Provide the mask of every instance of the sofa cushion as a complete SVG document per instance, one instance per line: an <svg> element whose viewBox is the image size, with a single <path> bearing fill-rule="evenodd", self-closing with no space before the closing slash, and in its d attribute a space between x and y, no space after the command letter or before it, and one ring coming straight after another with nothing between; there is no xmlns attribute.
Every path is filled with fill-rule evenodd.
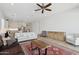
<svg viewBox="0 0 79 59"><path fill-rule="evenodd" d="M16 39L9 39L11 40L6 40L8 46L9 46L15 43L16 41Z"/></svg>

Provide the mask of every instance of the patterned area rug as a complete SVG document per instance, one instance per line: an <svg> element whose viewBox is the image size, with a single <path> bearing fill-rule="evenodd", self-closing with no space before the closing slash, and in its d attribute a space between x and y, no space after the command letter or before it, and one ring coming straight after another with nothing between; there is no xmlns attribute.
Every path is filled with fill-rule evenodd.
<svg viewBox="0 0 79 59"><path fill-rule="evenodd" d="M0 55L24 55L24 53L22 49L18 43L17 45L13 46L11 46L0 51Z"/></svg>
<svg viewBox="0 0 79 59"><path fill-rule="evenodd" d="M72 52L65 50L64 50L61 48L59 48L55 46L52 46L48 48L47 51L47 55L71 55L72 53ZM25 48L23 49L25 54L30 55L39 55L38 49L33 50L32 51L30 42L26 42L21 44L22 48ZM43 50L41 50L41 55L44 55L45 51ZM33 48L37 46L33 45Z"/></svg>
<svg viewBox="0 0 79 59"><path fill-rule="evenodd" d="M31 44L26 42L21 44L22 48L25 48L23 49L25 52L25 54L30 55L39 55L38 49L36 49L32 51L31 46ZM53 53L54 52L50 52L52 51L51 47L47 49L50 50L50 51L47 51L47 54L52 55ZM44 50L41 50L41 55L45 54L44 53ZM37 46L33 45L33 48Z"/></svg>

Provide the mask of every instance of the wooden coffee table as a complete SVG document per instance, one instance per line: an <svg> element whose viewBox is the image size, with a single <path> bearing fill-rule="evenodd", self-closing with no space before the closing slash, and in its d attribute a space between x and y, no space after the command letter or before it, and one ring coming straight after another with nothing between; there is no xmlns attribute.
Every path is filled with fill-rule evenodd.
<svg viewBox="0 0 79 59"><path fill-rule="evenodd" d="M33 45L37 46L36 47L35 50L37 48L40 56L41 52L39 51L44 50L45 51L45 55L47 55L47 48L51 46L50 45L40 40L33 40L31 43L31 47L33 51Z"/></svg>

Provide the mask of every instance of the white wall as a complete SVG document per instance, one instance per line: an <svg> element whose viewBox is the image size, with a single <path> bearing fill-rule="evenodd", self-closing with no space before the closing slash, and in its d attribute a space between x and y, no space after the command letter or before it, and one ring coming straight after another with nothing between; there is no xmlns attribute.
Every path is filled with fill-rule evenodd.
<svg viewBox="0 0 79 59"><path fill-rule="evenodd" d="M38 23L33 23L34 27L33 26L34 31L37 31L35 32L45 30L48 31L61 31L75 33L79 33L79 8L74 8L76 9L69 10L58 14L52 15L52 16L45 19L43 19L41 20L40 18L40 24ZM34 24L39 24L40 26L38 28L37 25ZM39 30L39 28L40 28L40 29ZM40 32L38 32L38 33L39 33Z"/></svg>
<svg viewBox="0 0 79 59"><path fill-rule="evenodd" d="M37 35L40 31L40 22L38 21L36 21L32 23L32 31L36 33Z"/></svg>
<svg viewBox="0 0 79 59"><path fill-rule="evenodd" d="M1 11L0 9L0 19L4 18L4 16L2 12Z"/></svg>

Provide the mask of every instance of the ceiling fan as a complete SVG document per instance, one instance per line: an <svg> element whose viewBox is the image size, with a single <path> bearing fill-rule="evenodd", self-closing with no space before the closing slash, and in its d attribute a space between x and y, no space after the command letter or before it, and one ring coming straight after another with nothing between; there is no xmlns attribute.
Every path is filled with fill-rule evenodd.
<svg viewBox="0 0 79 59"><path fill-rule="evenodd" d="M40 7L40 9L36 9L35 11L38 11L43 10L40 12L44 13L45 9L47 11L52 11L52 10L48 8L48 7L52 5L53 4L49 3L46 5L45 6L43 2L42 5L41 5L37 3L36 5Z"/></svg>

